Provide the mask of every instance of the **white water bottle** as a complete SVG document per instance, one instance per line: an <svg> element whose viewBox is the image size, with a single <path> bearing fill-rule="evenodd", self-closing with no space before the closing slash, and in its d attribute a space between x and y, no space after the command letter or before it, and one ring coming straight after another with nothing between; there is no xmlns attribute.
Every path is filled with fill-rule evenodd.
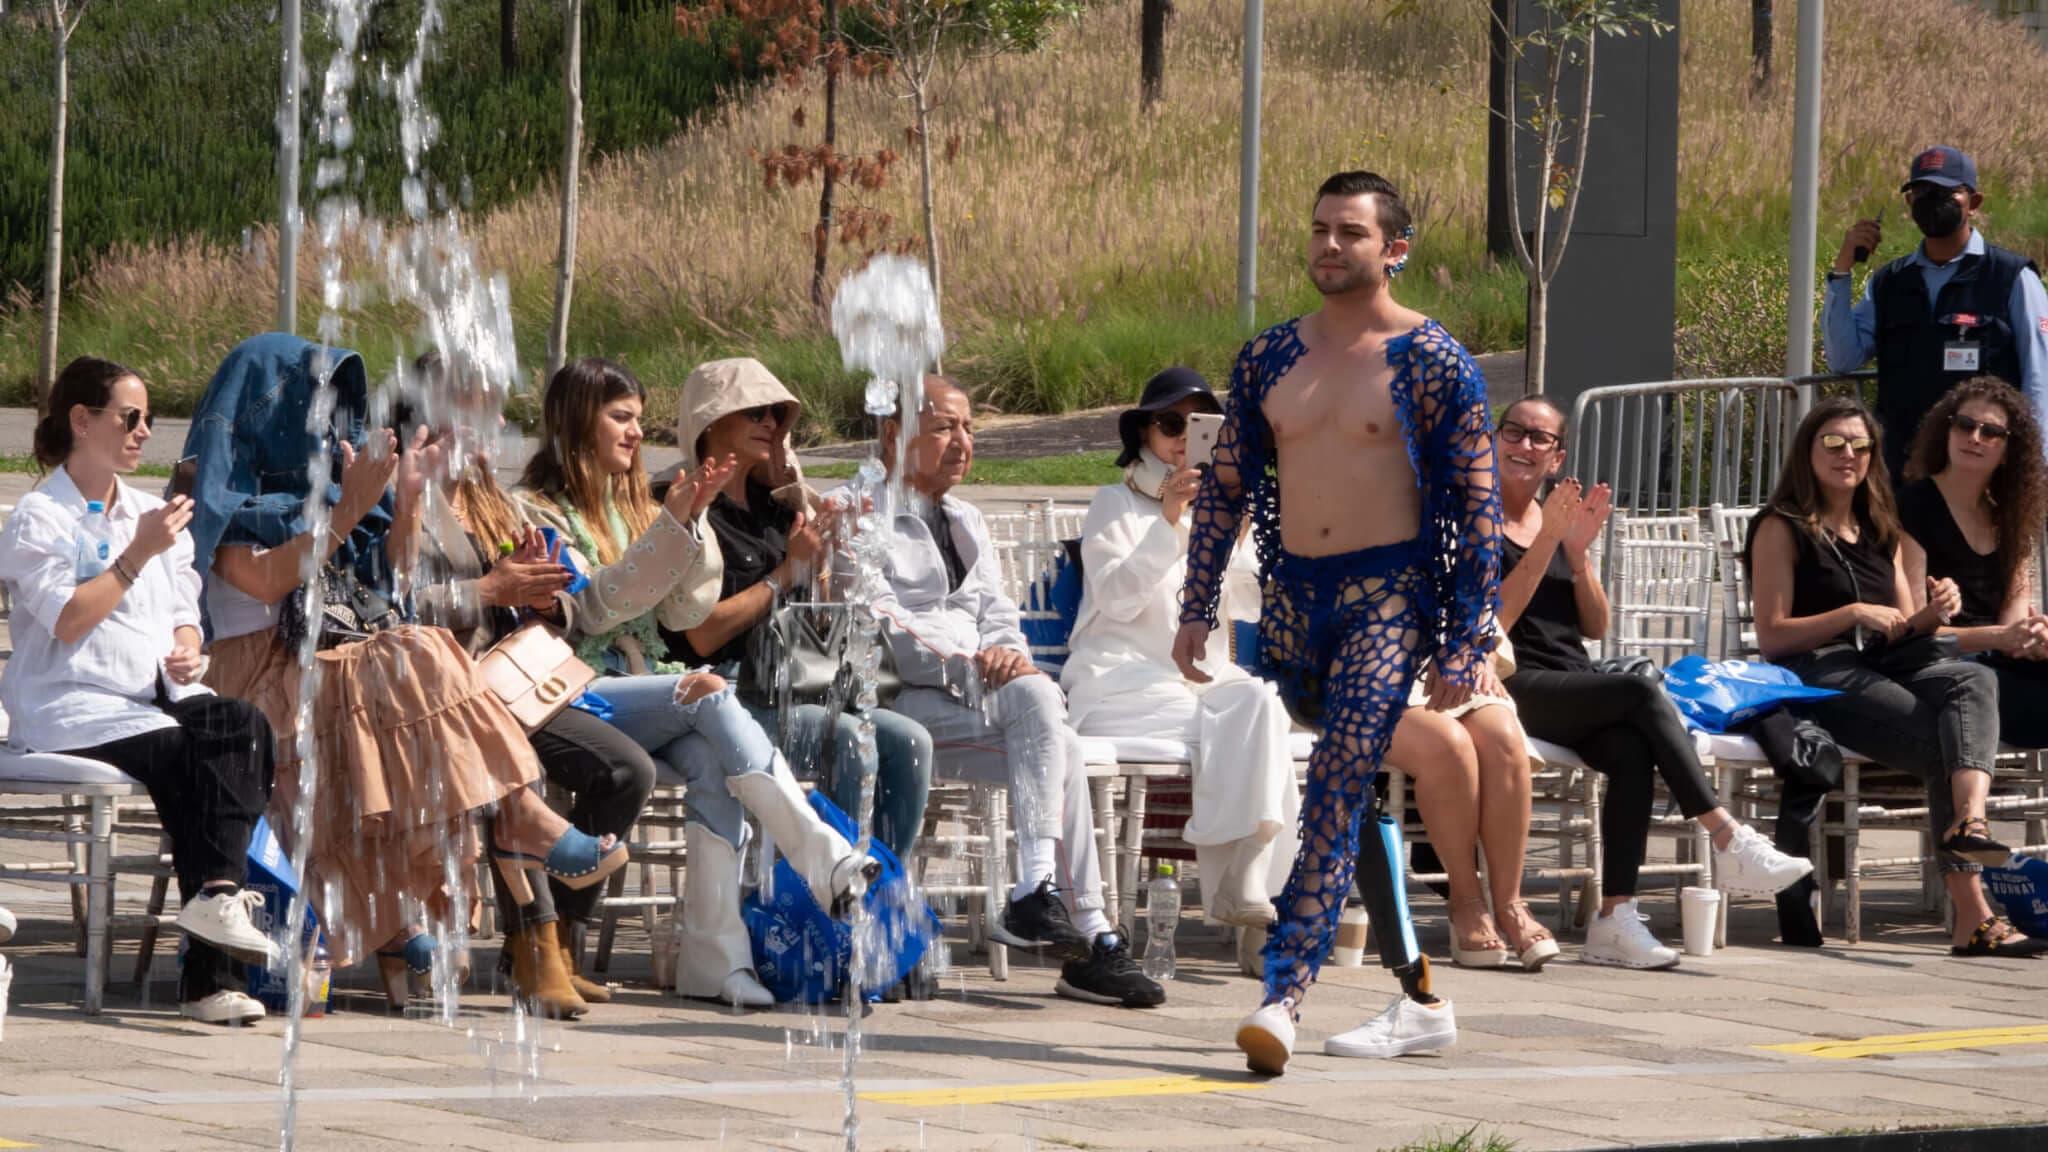
<svg viewBox="0 0 2048 1152"><path fill-rule="evenodd" d="M1157 981L1173 980L1176 970L1174 936L1181 917L1181 893L1174 879L1174 865L1161 863L1157 876L1148 884L1147 919L1147 942L1141 969L1147 977Z"/></svg>
<svg viewBox="0 0 2048 1152"><path fill-rule="evenodd" d="M87 513L79 523L76 536L75 575L76 582L81 584L104 572L111 563L110 532L103 503L91 500L87 505Z"/></svg>

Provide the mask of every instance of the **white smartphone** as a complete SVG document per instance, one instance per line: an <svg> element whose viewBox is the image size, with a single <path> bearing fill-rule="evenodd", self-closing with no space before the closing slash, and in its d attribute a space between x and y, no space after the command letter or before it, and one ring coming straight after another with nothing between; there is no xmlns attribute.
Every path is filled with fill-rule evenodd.
<svg viewBox="0 0 2048 1152"><path fill-rule="evenodd" d="M1222 415L1203 413L1190 413L1187 418L1187 449L1186 462L1189 467L1205 467L1211 463L1218 436L1224 419Z"/></svg>

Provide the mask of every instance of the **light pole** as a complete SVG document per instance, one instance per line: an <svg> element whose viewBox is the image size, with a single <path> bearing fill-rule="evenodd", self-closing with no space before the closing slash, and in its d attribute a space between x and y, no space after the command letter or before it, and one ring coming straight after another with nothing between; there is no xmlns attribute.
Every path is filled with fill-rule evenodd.
<svg viewBox="0 0 2048 1152"><path fill-rule="evenodd" d="M1238 316L1241 328L1249 333L1256 323L1256 292L1260 150L1260 106L1262 53L1263 0L1245 0L1245 12L1240 181L1240 208L1237 283Z"/></svg>

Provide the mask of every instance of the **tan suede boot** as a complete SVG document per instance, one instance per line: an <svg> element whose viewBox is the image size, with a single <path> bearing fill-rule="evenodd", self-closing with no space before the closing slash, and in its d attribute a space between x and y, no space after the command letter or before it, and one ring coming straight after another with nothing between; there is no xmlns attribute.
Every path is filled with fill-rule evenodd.
<svg viewBox="0 0 2048 1152"><path fill-rule="evenodd" d="M552 1019L572 1020L586 1014L588 1006L571 983L557 940L557 923L552 921L527 927L507 937L506 947L513 952L513 992L536 1014Z"/></svg>
<svg viewBox="0 0 2048 1152"><path fill-rule="evenodd" d="M608 985L596 982L581 975L570 942L570 932L565 924L557 920L554 925L556 939L563 967L577 995L589 1004L605 1004L612 1000L612 991Z"/></svg>

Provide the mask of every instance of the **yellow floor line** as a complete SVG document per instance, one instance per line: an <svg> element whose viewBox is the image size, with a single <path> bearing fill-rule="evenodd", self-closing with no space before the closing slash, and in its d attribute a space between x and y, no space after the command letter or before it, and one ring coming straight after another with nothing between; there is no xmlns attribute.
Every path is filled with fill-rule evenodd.
<svg viewBox="0 0 2048 1152"><path fill-rule="evenodd" d="M1821 1041L1758 1046L1765 1050L1807 1055L1827 1059L1850 1059L1876 1055L1918 1053L2048 1043L2048 1024L2027 1025L1875 1036L1852 1040Z"/></svg>
<svg viewBox="0 0 2048 1152"><path fill-rule="evenodd" d="M1192 1076L1169 1076L1112 1080L1078 1081L859 1093L861 1100L917 1106L949 1106L1177 1095L1261 1089L1266 1085L1248 1082L1216 1080Z"/></svg>
<svg viewBox="0 0 2048 1152"><path fill-rule="evenodd" d="M15 1149L34 1148L40 1146L33 1144L16 1142L0 1138L0 1149Z"/></svg>

